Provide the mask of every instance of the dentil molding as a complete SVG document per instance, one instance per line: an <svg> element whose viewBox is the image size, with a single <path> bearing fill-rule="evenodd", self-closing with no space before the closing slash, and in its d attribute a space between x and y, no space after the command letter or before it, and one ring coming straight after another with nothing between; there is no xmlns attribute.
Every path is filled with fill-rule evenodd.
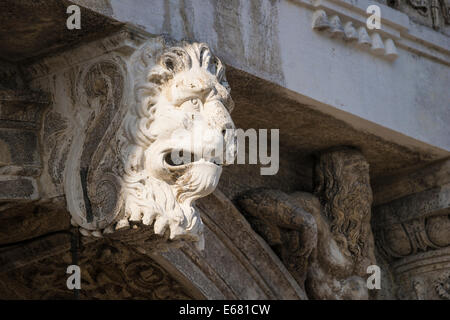
<svg viewBox="0 0 450 320"><path fill-rule="evenodd" d="M312 11L313 19L313 28L317 30L327 30L327 34L336 36L340 36L349 43L354 40L357 40L358 46L367 47L376 55L386 54L389 59L395 59L398 54L396 49L401 48L407 51L420 55L450 66L450 42L447 35L436 32L432 29L416 24L404 13L377 2L366 0L293 0L296 4ZM368 31L370 30L365 29L367 19L370 15L365 12L369 6L374 4L380 7L381 11L381 29ZM323 27L318 27L317 17L323 16L324 12L327 18ZM353 32L353 27L356 32Z"/></svg>

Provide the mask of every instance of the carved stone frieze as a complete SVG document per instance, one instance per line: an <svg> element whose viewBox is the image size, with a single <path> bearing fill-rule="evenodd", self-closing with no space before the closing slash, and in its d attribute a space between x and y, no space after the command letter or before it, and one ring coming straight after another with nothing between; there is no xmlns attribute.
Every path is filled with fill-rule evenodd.
<svg viewBox="0 0 450 320"><path fill-rule="evenodd" d="M304 292L265 242L255 234L243 216L226 196L217 190L212 195L198 200L198 206L204 222L205 248L200 253L191 242L181 242L180 248L175 248L172 241L168 250L154 250L158 242L162 245L168 240L151 232L152 226L142 226L137 229L121 230L100 239L93 237L79 237L76 227L71 229L68 215L49 206L41 207L30 217L26 213L8 218L3 216L14 212L2 212L0 234L0 297L7 299L25 298L30 299L55 298L74 299L74 292L66 288L66 267L72 264L80 265L82 288L77 297L84 299L100 298L105 299L176 299L185 297L199 299L307 299ZM7 237L9 228L16 230L15 237ZM76 236L81 242L77 246ZM28 208L20 208L25 213ZM36 226L36 219L41 225Z"/></svg>
<svg viewBox="0 0 450 320"><path fill-rule="evenodd" d="M0 296L4 299L144 299L149 300L186 299L201 298L196 291L186 287L171 276L168 272L147 256L141 254L117 241L103 239L88 243L77 248L78 259L74 261L73 250L67 250L60 254L41 259L31 264L2 273L0 269ZM66 284L67 277L66 268L73 263L79 266L81 271L81 288L78 292L67 289Z"/></svg>

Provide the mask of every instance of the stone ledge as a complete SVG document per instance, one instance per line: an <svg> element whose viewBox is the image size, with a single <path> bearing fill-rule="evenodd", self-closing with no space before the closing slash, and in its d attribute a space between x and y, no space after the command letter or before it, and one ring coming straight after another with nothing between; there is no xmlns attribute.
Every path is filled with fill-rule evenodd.
<svg viewBox="0 0 450 320"><path fill-rule="evenodd" d="M423 166L412 168L406 172L379 177L371 182L374 193L374 206L378 206L409 195L418 193L426 190L435 188L450 183L450 159L439 161Z"/></svg>
<svg viewBox="0 0 450 320"><path fill-rule="evenodd" d="M404 197L379 206L374 209L376 219L380 225L388 225L396 223L401 223L420 218L425 218L434 215L446 212L450 210L450 184L446 184L446 185L410 195Z"/></svg>

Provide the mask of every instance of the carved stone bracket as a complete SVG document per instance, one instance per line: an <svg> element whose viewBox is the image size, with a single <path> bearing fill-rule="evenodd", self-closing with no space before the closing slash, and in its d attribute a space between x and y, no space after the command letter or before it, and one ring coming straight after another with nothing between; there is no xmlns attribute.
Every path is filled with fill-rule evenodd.
<svg viewBox="0 0 450 320"><path fill-rule="evenodd" d="M200 299L205 298L195 288L173 277L163 268L149 257L119 242L114 242L107 239L91 239L80 246L76 263L81 268L81 289L76 299L136 299L155 300L178 299ZM74 299L74 291L66 289L67 276L66 271L68 265L73 264L73 256L70 247L70 233L59 233L39 239L32 243L11 249L3 253L2 258L8 261L0 260L4 263L0 271L0 296L4 299ZM17 258L25 257L24 253L28 253L27 260L23 261ZM49 252L42 252L44 247ZM35 257L29 257L31 253Z"/></svg>
<svg viewBox="0 0 450 320"><path fill-rule="evenodd" d="M223 65L206 44L182 42L176 43L161 37L153 38L128 31L123 32L54 57L47 58L28 67L28 74L34 86L53 93L52 106L44 117L42 138L44 142L44 172L40 179L45 188L44 197L65 195L73 226L79 226L82 234L99 237L108 234L152 225L155 234L174 240L188 239L203 247L203 226L200 215L194 205L195 200L212 192L217 185L222 169L211 150L223 150L233 153L236 147L232 132L234 125L229 114L233 107ZM181 152L194 156L193 162L177 164L172 161L173 152Z"/></svg>

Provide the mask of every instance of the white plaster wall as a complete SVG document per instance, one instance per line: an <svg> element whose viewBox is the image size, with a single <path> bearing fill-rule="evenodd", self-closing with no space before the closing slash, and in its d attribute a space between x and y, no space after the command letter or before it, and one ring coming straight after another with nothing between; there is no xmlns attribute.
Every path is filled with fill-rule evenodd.
<svg viewBox="0 0 450 320"><path fill-rule="evenodd" d="M312 12L288 2L281 2L279 7L281 20L279 24L283 75L285 80L284 85L289 89L339 109L353 114L399 132L416 139L450 151L450 68L397 47L399 57L393 62L380 58L338 39L331 39L311 29Z"/></svg>

